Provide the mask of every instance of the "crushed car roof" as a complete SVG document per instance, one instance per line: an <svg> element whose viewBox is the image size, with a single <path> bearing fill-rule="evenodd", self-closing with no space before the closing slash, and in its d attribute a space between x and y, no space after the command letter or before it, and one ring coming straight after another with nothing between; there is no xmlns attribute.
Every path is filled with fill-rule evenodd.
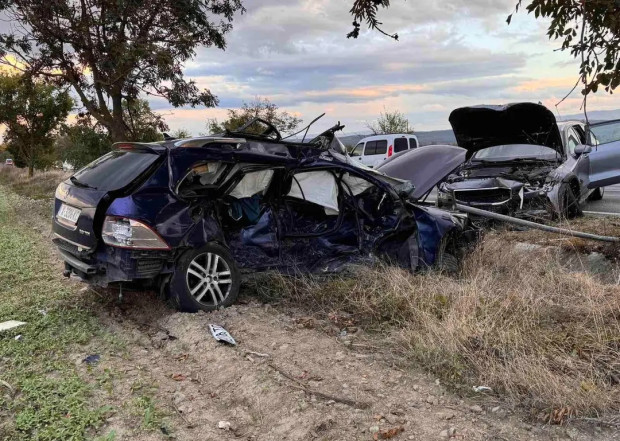
<svg viewBox="0 0 620 441"><path fill-rule="evenodd" d="M468 158L478 151L490 147L502 145L519 144L546 146L555 150L563 156L564 152L562 140L554 114L541 104L529 103L515 103L506 105L482 105L459 108L451 113L449 119L459 146L466 149Z"/></svg>

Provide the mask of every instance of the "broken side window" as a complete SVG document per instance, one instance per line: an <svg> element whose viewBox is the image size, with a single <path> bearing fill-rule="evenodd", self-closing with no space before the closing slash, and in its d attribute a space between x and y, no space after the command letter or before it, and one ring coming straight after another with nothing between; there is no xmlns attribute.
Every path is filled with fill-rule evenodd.
<svg viewBox="0 0 620 441"><path fill-rule="evenodd" d="M228 165L220 162L201 162L192 165L177 185L177 193L183 196L197 196L206 190L214 188L220 183L225 175Z"/></svg>

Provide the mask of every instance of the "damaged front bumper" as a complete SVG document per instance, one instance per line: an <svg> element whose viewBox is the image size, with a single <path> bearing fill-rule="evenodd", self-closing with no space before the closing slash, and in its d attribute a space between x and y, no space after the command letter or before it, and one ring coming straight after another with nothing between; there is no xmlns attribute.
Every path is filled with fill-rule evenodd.
<svg viewBox="0 0 620 441"><path fill-rule="evenodd" d="M444 183L439 186L437 201L438 207L451 207L455 204L462 204L497 213L521 216L533 216L538 217L548 211L550 202L549 196L550 186L533 187L518 181L501 178L486 178L484 179L474 179L451 183Z"/></svg>

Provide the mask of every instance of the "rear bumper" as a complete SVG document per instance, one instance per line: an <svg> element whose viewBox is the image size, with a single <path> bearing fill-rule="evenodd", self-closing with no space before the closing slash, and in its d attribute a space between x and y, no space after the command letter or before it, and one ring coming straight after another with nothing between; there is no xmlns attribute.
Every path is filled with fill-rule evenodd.
<svg viewBox="0 0 620 441"><path fill-rule="evenodd" d="M76 276L81 280L97 286L105 286L117 282L127 282L139 280L152 279L161 274L166 274L172 272L173 264L170 251L146 251L121 249L107 246L99 246L96 252L88 254L71 249L75 246L59 237L55 237L54 242L58 248L59 253L65 264L65 276Z"/></svg>
<svg viewBox="0 0 620 441"><path fill-rule="evenodd" d="M77 270L87 276L96 275L98 271L97 266L88 264L80 260L76 257L69 253L59 248L59 252L67 267Z"/></svg>

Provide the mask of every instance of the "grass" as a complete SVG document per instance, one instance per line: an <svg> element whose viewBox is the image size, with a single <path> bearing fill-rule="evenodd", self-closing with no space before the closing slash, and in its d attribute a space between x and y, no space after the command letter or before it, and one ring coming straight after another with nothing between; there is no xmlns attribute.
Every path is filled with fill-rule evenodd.
<svg viewBox="0 0 620 441"><path fill-rule="evenodd" d="M116 438L116 431L105 426L107 418L114 414L131 428L132 433L159 431L165 426L168 432L172 431L156 398L157 385L138 381L132 387L128 403L119 402L114 388L124 381L121 371L111 364L112 355L123 357L127 354L127 340L102 328L96 316L97 303L91 298L79 292L79 288L58 278L59 269L51 264L48 242L42 243L39 233L18 222L18 215L12 207L24 201L0 185L0 300L0 321L15 320L26 322L23 326L0 333L0 441L36 441L96 439L110 441ZM83 366L80 360L94 351L102 356L101 366Z"/></svg>
<svg viewBox="0 0 620 441"><path fill-rule="evenodd" d="M78 375L75 364L69 357L69 348L87 343L98 330L96 321L91 313L76 306L75 295L71 288L54 278L53 269L32 236L32 232L19 226L14 219L5 194L0 190L0 306L0 322L10 319L24 321L27 325L0 333L0 378L6 383L0 399L0 438L8 440L74 440L83 439L88 431L100 425L109 411L108 407L91 405L92 387Z"/></svg>
<svg viewBox="0 0 620 441"><path fill-rule="evenodd" d="M356 322L370 330L387 333L393 349L455 387L470 392L473 385L490 385L497 395L517 403L557 424L572 416L599 416L620 410L620 286L604 284L587 274L568 271L557 252L543 249L521 253L508 245L517 242L535 243L574 253L599 252L616 261L620 258L619 246L553 235L533 230L524 232L504 231L491 235L466 261L459 279L433 273L416 275L388 266L361 269L357 275L345 277L287 277L270 273L254 278L254 290L263 298L303 306L324 317L352 316ZM80 439L64 435L74 430L79 434L101 424L109 408L88 406L91 387L79 378L73 365L66 361L67 347L86 342L98 329L90 314L73 306L74 294L62 283L55 281L29 232L15 224L0 192L0 286L3 301L0 307L0 322L11 318L29 322L27 326L0 334L0 378L20 390L14 397L6 393L0 398L0 417L0 439ZM67 177L63 172L40 173L29 179L22 170L0 168L0 182L22 195L36 199L50 199L58 183ZM141 419L143 430L155 430L162 425L163 413L159 412L148 389L138 389L129 403L130 413ZM561 227L620 237L620 222L612 219L584 217ZM102 375L99 386L108 389L113 381ZM24 338L18 343L12 338L20 332ZM114 432L110 432L100 439L114 439ZM5 422L14 414L13 423Z"/></svg>
<svg viewBox="0 0 620 441"><path fill-rule="evenodd" d="M304 277L292 278L274 274L259 277L252 288L263 298L287 302L292 305L302 305L325 317L352 316L358 323L370 330L387 332L394 349L403 354L412 364L421 366L455 387L470 392L474 385L491 386L498 395L521 405L551 422L559 423L571 416L590 416L619 411L620 404L620 287L601 283L584 273L568 272L555 253L543 250L527 253L515 251L502 237L491 236L467 259L459 279L432 273L416 275L388 266L365 268L352 277Z"/></svg>
<svg viewBox="0 0 620 441"><path fill-rule="evenodd" d="M34 199L49 199L53 198L55 190L59 183L70 177L70 173L59 170L54 170L42 172L35 172L34 177L28 177L26 169L22 169L15 167L8 167L4 166L0 168L0 184L10 187L17 194Z"/></svg>

